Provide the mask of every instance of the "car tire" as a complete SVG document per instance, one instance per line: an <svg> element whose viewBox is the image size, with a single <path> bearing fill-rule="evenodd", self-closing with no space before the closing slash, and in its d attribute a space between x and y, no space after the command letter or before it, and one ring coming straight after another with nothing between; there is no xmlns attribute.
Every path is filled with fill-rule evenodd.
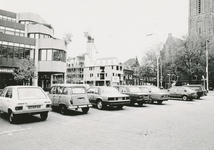
<svg viewBox="0 0 214 150"><path fill-rule="evenodd" d="M153 104L154 102L154 101L151 97L150 103Z"/></svg>
<svg viewBox="0 0 214 150"><path fill-rule="evenodd" d="M130 105L133 106L135 105L135 102L131 100Z"/></svg>
<svg viewBox="0 0 214 150"><path fill-rule="evenodd" d="M102 100L98 100L97 103L97 108L100 110L102 110L104 107Z"/></svg>
<svg viewBox="0 0 214 150"><path fill-rule="evenodd" d="M8 114L9 114L9 122L12 124L14 124L16 119L16 115L10 110Z"/></svg>
<svg viewBox="0 0 214 150"><path fill-rule="evenodd" d="M48 112L42 112L44 113L40 113L41 120L44 121L46 120L48 116Z"/></svg>
<svg viewBox="0 0 214 150"><path fill-rule="evenodd" d="M117 109L122 109L123 107L123 105L119 105L118 104Z"/></svg>
<svg viewBox="0 0 214 150"><path fill-rule="evenodd" d="M163 101L157 101L158 104L162 104Z"/></svg>
<svg viewBox="0 0 214 150"><path fill-rule="evenodd" d="M188 100L188 96L184 95L183 94L182 99L183 101L187 101Z"/></svg>
<svg viewBox="0 0 214 150"><path fill-rule="evenodd" d="M197 99L200 99L200 96L197 96Z"/></svg>
<svg viewBox="0 0 214 150"><path fill-rule="evenodd" d="M66 115L67 113L67 107L64 105L60 105L60 112L62 115Z"/></svg>
<svg viewBox="0 0 214 150"><path fill-rule="evenodd" d="M143 106L143 102L138 102L138 106Z"/></svg>
<svg viewBox="0 0 214 150"><path fill-rule="evenodd" d="M82 111L85 115L89 110L89 107L84 107L83 109L82 107Z"/></svg>

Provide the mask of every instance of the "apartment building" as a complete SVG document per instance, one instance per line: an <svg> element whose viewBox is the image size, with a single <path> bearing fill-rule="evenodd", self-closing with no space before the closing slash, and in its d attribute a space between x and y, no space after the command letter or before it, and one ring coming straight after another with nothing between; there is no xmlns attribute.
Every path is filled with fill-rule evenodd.
<svg viewBox="0 0 214 150"><path fill-rule="evenodd" d="M15 85L17 84L12 75L13 68L17 67L17 62L21 59L29 57L35 61L35 65L37 69L37 78L32 80L32 84L40 86L44 89L50 88L52 84L57 83L64 83L66 75L66 56L67 46L64 40L54 38L54 31L53 27L40 17L39 15L31 13L16 13L0 9L0 88L3 88L8 85Z"/></svg>
<svg viewBox="0 0 214 150"><path fill-rule="evenodd" d="M83 55L79 55L75 57L69 57L67 60L67 80L66 78L67 83L77 84L84 83L83 79L84 75L84 71L85 63L87 55L88 54L81 54Z"/></svg>
<svg viewBox="0 0 214 150"><path fill-rule="evenodd" d="M85 84L93 85L98 86L111 86L121 84L123 83L123 68L121 63L119 63L117 58L113 57L109 58L99 58L95 61L94 65L89 65L85 66L84 71L84 77L83 79Z"/></svg>

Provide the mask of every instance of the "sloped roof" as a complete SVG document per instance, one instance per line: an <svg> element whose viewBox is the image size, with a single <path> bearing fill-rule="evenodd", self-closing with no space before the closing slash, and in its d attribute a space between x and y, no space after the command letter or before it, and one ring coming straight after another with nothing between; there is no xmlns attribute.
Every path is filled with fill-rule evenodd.
<svg viewBox="0 0 214 150"><path fill-rule="evenodd" d="M123 65L128 66L133 66L134 68L135 65L139 66L139 62L137 58L138 57L134 58L131 58L125 62L124 61Z"/></svg>

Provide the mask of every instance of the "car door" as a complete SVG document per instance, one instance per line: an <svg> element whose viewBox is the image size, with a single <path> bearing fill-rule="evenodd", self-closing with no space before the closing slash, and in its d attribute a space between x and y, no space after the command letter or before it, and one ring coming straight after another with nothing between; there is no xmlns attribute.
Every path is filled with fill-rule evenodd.
<svg viewBox="0 0 214 150"><path fill-rule="evenodd" d="M65 88L61 86L57 86L56 89L56 94L54 95L53 102L55 106L59 106L61 96L63 96L62 91L63 93L63 88Z"/></svg>
<svg viewBox="0 0 214 150"><path fill-rule="evenodd" d="M2 106L1 110L5 112L7 112L9 105L12 101L12 97L13 93L12 88L8 88L4 91L5 93L3 97L1 97L1 108Z"/></svg>
<svg viewBox="0 0 214 150"><path fill-rule="evenodd" d="M3 106L5 102L5 97L7 90L6 88L2 90L0 94L0 110L4 110L3 109L2 105Z"/></svg>
<svg viewBox="0 0 214 150"><path fill-rule="evenodd" d="M52 102L52 105L55 106L56 106L56 103L55 105L54 100L56 96L56 88L58 87L54 86L53 86L50 91L48 95Z"/></svg>
<svg viewBox="0 0 214 150"><path fill-rule="evenodd" d="M181 98L184 93L184 89L182 87L178 87L177 89L176 96L177 98Z"/></svg>
<svg viewBox="0 0 214 150"><path fill-rule="evenodd" d="M60 95L58 95L55 97L56 99L55 98L55 103L58 103L56 104L58 107L59 103L61 103L66 104L67 108L70 104L71 96L69 91L68 93L68 88L66 87L63 88L64 87L60 87L62 88L62 89L61 88L62 92L58 94ZM57 100L57 96L58 96L59 100L58 102Z"/></svg>
<svg viewBox="0 0 214 150"><path fill-rule="evenodd" d="M170 92L170 97L176 97L176 93L177 89L176 87L172 88L171 88L169 92Z"/></svg>

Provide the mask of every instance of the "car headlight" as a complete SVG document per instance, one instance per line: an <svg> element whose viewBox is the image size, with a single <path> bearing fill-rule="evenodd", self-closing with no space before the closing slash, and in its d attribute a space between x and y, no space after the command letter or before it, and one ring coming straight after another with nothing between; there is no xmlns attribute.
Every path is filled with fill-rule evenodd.
<svg viewBox="0 0 214 150"><path fill-rule="evenodd" d="M22 110L23 108L23 106L17 106L16 105L15 110Z"/></svg>

